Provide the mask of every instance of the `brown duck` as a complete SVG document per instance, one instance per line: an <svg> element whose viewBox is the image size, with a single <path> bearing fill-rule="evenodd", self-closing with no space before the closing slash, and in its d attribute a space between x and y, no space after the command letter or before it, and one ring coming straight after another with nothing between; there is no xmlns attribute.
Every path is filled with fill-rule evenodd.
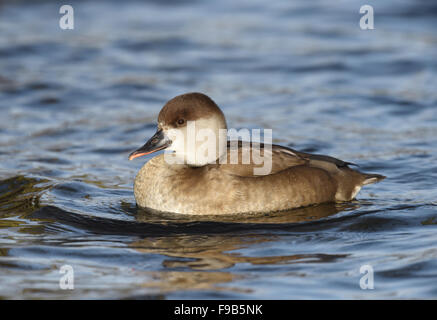
<svg viewBox="0 0 437 320"><path fill-rule="evenodd" d="M134 192L138 206L160 211L187 214L208 214L212 215L269 212L291 209L320 203L349 201L355 198L362 186L384 180L384 176L376 174L365 174L350 168L352 164L329 156L304 153L283 146L241 141L226 141L227 126L223 113L213 100L201 93L188 93L176 97L167 102L159 113L157 132L145 145L130 154L129 160L164 149L166 152L151 159L140 170L135 179Z"/></svg>

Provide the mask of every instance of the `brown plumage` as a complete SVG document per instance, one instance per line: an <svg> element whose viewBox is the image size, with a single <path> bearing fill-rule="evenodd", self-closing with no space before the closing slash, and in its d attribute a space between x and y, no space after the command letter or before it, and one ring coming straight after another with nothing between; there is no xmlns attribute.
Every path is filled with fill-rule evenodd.
<svg viewBox="0 0 437 320"><path fill-rule="evenodd" d="M290 209L319 203L348 201L354 198L363 185L374 183L383 180L385 176L374 174L365 174L350 168L351 164L329 156L313 155L277 145L266 145L254 143L248 145L240 141L235 145L228 142L224 149L228 152L205 164L168 164L163 155L155 156L141 168L135 180L134 191L138 206L162 211L189 214L222 214L268 212ZM192 93L176 97L169 101L160 112L158 120L158 128L163 136L169 128L184 131L188 120L211 125L215 130L226 129L226 123L222 112L210 98L200 93ZM250 163L242 164L242 154L249 148L251 152L254 147L260 148L262 157L271 155L271 169L268 174L258 175L254 174L254 168L263 166L258 164L250 156ZM131 158L155 151L149 142L133 154ZM231 150L238 152L238 164L230 163ZM185 150L178 149L177 143L173 140L175 154L184 154ZM227 156L227 163L221 163L223 159Z"/></svg>

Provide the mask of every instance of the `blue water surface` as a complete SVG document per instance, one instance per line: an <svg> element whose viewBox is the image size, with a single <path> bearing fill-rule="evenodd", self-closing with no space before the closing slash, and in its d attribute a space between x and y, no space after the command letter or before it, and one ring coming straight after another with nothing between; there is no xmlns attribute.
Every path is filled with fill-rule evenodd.
<svg viewBox="0 0 437 320"><path fill-rule="evenodd" d="M181 1L74 1L74 30L59 29L61 1L1 1L0 11L0 299L116 299L123 298L190 299L362 299L437 298L437 27L437 5L433 1L407 0L371 1L342 0L338 1L206 1L187 0ZM360 165L359 170L387 175L386 181L365 187L351 204L325 205L255 217L195 218L148 213L136 209L132 184L137 171L150 157L128 162L127 155L154 133L157 114L167 99L192 90L206 93L220 105L231 128L272 128L274 142L309 152L328 154ZM374 30L360 30L360 6L374 6ZM63 264L74 268L74 290L60 290L59 283ZM374 271L374 290L360 288L361 266L371 266Z"/></svg>

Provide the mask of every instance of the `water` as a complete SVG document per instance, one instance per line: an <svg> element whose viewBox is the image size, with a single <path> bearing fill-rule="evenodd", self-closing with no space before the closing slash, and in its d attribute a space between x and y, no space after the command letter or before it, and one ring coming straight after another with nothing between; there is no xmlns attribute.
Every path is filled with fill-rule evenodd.
<svg viewBox="0 0 437 320"><path fill-rule="evenodd" d="M74 2L75 30L63 31L58 28L59 1L0 2L0 299L129 298L237 298L290 299L311 298L437 298L437 116L437 60L437 6L430 1L368 1L375 9L375 30L362 31L359 27L361 1L223 1L212 3L190 0L182 1ZM136 210L132 187L135 174L148 158L128 162L127 155L154 133L156 116L165 101L176 95L197 90L208 94L222 107L231 128L273 128L274 142L305 151L327 154L360 164L360 170L388 175L384 182L364 188L355 202L342 205L329 204L282 213L252 217L204 218L177 217ZM75 290L59 290L60 266L67 264L74 268ZM375 290L360 290L360 266L373 266Z"/></svg>

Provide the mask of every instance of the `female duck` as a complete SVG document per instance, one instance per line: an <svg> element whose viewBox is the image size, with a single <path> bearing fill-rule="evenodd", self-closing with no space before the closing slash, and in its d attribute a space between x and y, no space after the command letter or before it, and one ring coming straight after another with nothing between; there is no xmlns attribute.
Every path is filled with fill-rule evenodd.
<svg viewBox="0 0 437 320"><path fill-rule="evenodd" d="M329 156L308 154L277 145L226 141L226 133L227 127L224 115L217 105L206 95L199 93L188 93L176 97L167 102L159 113L157 132L145 145L130 154L129 160L164 149L170 151L153 158L142 167L136 177L134 185L134 193L138 207L148 208L160 211L187 214L230 214L280 211L319 203L348 201L353 199L364 185L378 182L386 177L375 174L365 174L349 168L351 164Z"/></svg>

